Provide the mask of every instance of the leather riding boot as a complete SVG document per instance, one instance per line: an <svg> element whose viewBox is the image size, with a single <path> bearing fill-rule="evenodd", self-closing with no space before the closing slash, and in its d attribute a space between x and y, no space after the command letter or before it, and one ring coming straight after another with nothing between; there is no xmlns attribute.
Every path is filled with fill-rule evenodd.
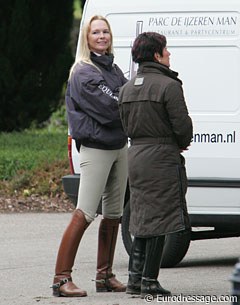
<svg viewBox="0 0 240 305"><path fill-rule="evenodd" d="M106 218L102 219L99 227L98 244L97 266L96 283L96 292L109 292L111 291L116 292L123 292L126 290L126 286L116 279L114 274L112 272L112 268L115 249L120 219L111 219Z"/></svg>
<svg viewBox="0 0 240 305"><path fill-rule="evenodd" d="M69 224L64 233L59 249L56 263L54 280L52 287L54 296L75 297L82 297L87 296L87 292L77 287L72 281L71 274L79 244L86 228L90 225L87 223L84 215L82 211L77 208L73 213L72 218Z"/></svg>
<svg viewBox="0 0 240 305"><path fill-rule="evenodd" d="M154 237L146 239L146 245L145 260L144 267L142 275L141 290L141 298L143 298L150 293L153 297L157 297L157 295L170 295L171 292L163 288L157 280L158 278L162 255L164 246L165 236L157 236L159 237Z"/></svg>
<svg viewBox="0 0 240 305"><path fill-rule="evenodd" d="M128 268L129 274L128 282L126 292L128 294L133 294L140 295L141 291L141 286L142 274L145 260L145 256L146 238L141 238L135 237L132 244L131 252L129 260L129 264Z"/></svg>

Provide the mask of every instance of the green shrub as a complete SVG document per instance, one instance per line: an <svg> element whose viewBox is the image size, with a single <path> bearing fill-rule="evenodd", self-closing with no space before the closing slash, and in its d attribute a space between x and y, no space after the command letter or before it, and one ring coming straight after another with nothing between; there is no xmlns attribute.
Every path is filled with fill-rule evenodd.
<svg viewBox="0 0 240 305"><path fill-rule="evenodd" d="M5 131L9 132L15 130L19 131L30 127L33 123L37 125L47 120L50 116L58 107L63 85L67 80L70 67L73 62L72 51L70 45L70 37L73 21L73 0L53 0L49 1L45 0L40 1L24 0L10 0L8 1L1 1L0 20L0 93L1 97L0 102L0 131Z"/></svg>
<svg viewBox="0 0 240 305"><path fill-rule="evenodd" d="M0 180L10 180L21 170L33 170L43 164L50 164L58 160L67 159L67 130L59 130L54 132L50 132L46 129L42 130L28 130L23 132L1 133L0 136Z"/></svg>

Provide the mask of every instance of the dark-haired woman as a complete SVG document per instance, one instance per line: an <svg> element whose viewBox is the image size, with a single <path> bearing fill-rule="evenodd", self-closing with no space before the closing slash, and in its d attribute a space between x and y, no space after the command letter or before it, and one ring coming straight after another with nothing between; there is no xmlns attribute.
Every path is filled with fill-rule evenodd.
<svg viewBox="0 0 240 305"><path fill-rule="evenodd" d="M190 145L192 137L192 122L189 116L183 93L182 84L177 73L170 69L170 54L166 45L166 37L154 32L147 32L139 35L134 42L132 50L132 57L134 62L139 64L137 75L121 88L119 99L120 113L125 131L131 140L131 146L128 151L131 217L130 215L130 230L134 237L132 249L129 261L129 278L127 288L127 294L141 294L141 298L150 293L155 297L162 294L170 294L170 292L162 287L158 281L159 270L166 234L183 231L190 228L185 196L187 188L187 182L184 158L180 153Z"/></svg>

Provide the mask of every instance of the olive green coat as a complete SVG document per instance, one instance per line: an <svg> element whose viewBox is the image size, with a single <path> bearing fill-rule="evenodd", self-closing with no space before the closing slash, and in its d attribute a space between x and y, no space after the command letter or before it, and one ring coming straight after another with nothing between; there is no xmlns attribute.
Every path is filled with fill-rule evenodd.
<svg viewBox="0 0 240 305"><path fill-rule="evenodd" d="M177 73L160 64L151 62L145 62L140 65L137 76L122 87L119 97L119 103L120 113L124 128L132 142L128 152L129 164L130 204L131 209L130 224L130 231L134 236L143 237L150 237L180 231L190 227L186 204L185 196L187 189L187 181L184 158L180 153L189 146L192 138L192 122L189 116L183 93L181 81L177 77Z"/></svg>

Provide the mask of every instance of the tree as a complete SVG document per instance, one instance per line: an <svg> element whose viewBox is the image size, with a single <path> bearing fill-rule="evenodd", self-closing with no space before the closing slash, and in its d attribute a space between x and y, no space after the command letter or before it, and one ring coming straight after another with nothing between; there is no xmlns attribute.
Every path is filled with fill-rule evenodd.
<svg viewBox="0 0 240 305"><path fill-rule="evenodd" d="M1 0L0 23L0 121L0 130L5 131L20 130L28 127L34 122L38 124L48 119L52 112L58 107L63 85L67 80L70 67L73 63L73 59L69 41L73 18L73 0L44 0L40 1L28 0L11 0L5 1Z"/></svg>
<svg viewBox="0 0 240 305"><path fill-rule="evenodd" d="M81 6L82 12L86 1L87 0L81 0Z"/></svg>

